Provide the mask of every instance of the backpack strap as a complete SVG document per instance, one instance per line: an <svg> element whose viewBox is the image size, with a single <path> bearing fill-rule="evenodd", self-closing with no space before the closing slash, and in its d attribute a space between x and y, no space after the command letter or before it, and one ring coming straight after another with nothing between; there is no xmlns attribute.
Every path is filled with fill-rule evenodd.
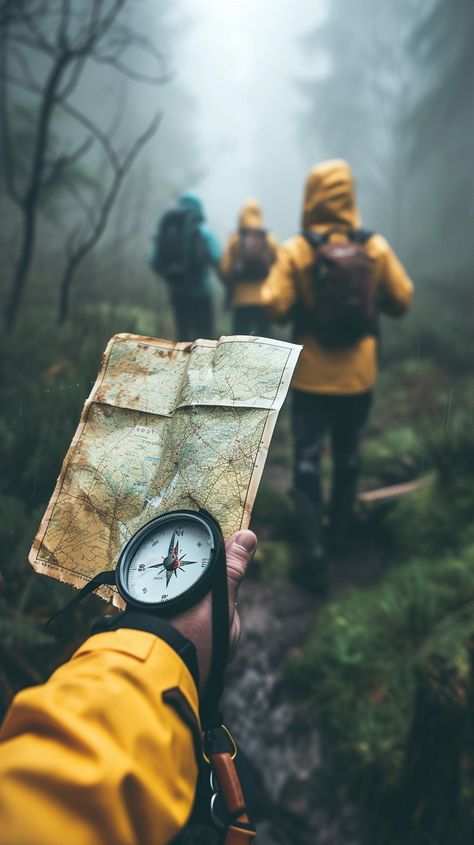
<svg viewBox="0 0 474 845"><path fill-rule="evenodd" d="M302 235L314 249L318 249L322 245L328 241L332 232L340 232L347 235L348 238L355 243L363 245L376 233L367 229L360 228L358 229L350 229L343 233L340 229L329 230L323 233L319 233L311 230L303 230L301 233Z"/></svg>
<svg viewBox="0 0 474 845"><path fill-rule="evenodd" d="M352 229L348 230L347 234L350 240L358 244L363 245L376 233L367 229L360 228L358 229Z"/></svg>
<svg viewBox="0 0 474 845"><path fill-rule="evenodd" d="M329 240L329 236L330 232L319 233L311 230L302 230L301 234L313 248L317 250L321 246Z"/></svg>
<svg viewBox="0 0 474 845"><path fill-rule="evenodd" d="M262 236L267 236L268 233L266 229L262 227L240 226L237 232L239 236L249 233L256 234Z"/></svg>

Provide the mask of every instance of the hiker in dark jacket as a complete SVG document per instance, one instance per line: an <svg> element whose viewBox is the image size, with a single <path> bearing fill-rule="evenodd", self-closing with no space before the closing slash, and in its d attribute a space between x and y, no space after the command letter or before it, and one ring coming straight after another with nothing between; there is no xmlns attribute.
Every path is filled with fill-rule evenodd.
<svg viewBox="0 0 474 845"><path fill-rule="evenodd" d="M186 192L181 195L176 206L166 211L160 222L149 257L149 263L154 272L165 279L169 287L171 303L174 311L178 340L182 341L214 337L213 300L210 272L211 267L218 269L221 256L218 240L206 223L203 205L200 199L192 193Z"/></svg>
<svg viewBox="0 0 474 845"><path fill-rule="evenodd" d="M387 242L381 235L364 232L360 228L360 218L355 202L353 179L349 165L344 160L330 160L310 170L306 183L301 234L287 241L279 251L278 259L262 289L262 300L273 319L282 322L295 320L295 341L304 345L293 377L293 431L295 451L294 490L305 518L311 555L314 560L325 560L322 530L323 504L320 471L320 463L326 434L331 437L333 464L332 492L329 511L331 534L336 539L344 538L350 525L358 475L358 444L360 429L367 420L377 373L376 311L398 318L408 310L412 302L413 284ZM348 291L356 284L355 306ZM340 269L344 263L349 267L354 262L352 274ZM341 297L339 302L330 299L335 293ZM327 283L337 282L328 292Z"/></svg>
<svg viewBox="0 0 474 845"><path fill-rule="evenodd" d="M276 258L278 247L278 242L273 234L265 230L260 203L255 200L247 200L239 216L238 230L230 236L221 263L221 273L227 289L227 297L233 309L233 333L238 334L254 334L267 337L270 333L270 321L262 304L260 294L263 282Z"/></svg>

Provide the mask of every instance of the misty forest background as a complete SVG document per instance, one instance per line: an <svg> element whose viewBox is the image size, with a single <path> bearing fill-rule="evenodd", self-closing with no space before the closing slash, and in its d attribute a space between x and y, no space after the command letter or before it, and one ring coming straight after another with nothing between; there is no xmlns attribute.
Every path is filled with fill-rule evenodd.
<svg viewBox="0 0 474 845"><path fill-rule="evenodd" d="M174 329L165 286L147 268L147 255L158 216L181 190L192 188L203 197L211 224L223 241L248 193L262 198L268 224L282 240L297 231L305 170L321 158L346 157L354 168L364 225L386 235L416 283L416 307L404 322L383 323L377 401L363 442L363 490L424 478L428 484L400 500L360 505L358 532L351 553L330 562L330 596L317 601L303 641L282 656L287 700L306 703L321 732L320 764L308 774L310 801L339 819L337 838L295 831L291 842L351 843L466 845L474 834L474 461L472 319L474 188L472 146L474 135L474 7L471 0L338 0L282 4L275 16L271 3L107 0L86 4L65 0L0 0L0 308L0 700L3 713L16 690L45 678L105 610L98 599L88 599L58 637L44 631L43 622L70 597L71 589L31 573L26 557L110 335L124 331L173 338ZM251 524L261 540L250 589L290 589L291 561L299 521L289 498L291 448L287 407L279 422ZM218 281L214 280L218 334L229 333L230 319ZM205 15L218 29L202 28ZM274 842L288 840L275 829Z"/></svg>

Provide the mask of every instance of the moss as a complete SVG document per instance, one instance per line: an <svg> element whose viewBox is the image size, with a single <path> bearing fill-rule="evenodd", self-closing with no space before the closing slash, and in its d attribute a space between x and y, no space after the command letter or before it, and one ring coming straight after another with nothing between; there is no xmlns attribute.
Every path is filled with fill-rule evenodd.
<svg viewBox="0 0 474 845"><path fill-rule="evenodd" d="M255 564L258 575L262 581L269 582L289 578L290 566L292 558L289 545L280 542L270 541L259 541L258 551L255 560Z"/></svg>
<svg viewBox="0 0 474 845"><path fill-rule="evenodd" d="M393 569L380 584L369 589L357 590L349 596L329 604L323 609L301 654L291 668L292 679L302 693L313 698L327 732L330 762L337 782L346 784L350 795L360 803L364 812L383 813L387 798L396 794L399 785L408 733L413 719L415 668L434 655L442 656L452 664L467 681L469 674L469 640L474 634L474 545L459 555L438 559L420 559ZM474 798L473 773L465 772L464 794ZM371 807L366 806L369 795Z"/></svg>

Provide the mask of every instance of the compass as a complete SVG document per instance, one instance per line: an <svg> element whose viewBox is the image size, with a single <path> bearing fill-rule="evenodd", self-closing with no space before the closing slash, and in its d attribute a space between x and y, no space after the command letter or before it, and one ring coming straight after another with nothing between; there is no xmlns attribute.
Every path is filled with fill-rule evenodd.
<svg viewBox="0 0 474 845"><path fill-rule="evenodd" d="M129 605L154 611L164 616L180 612L196 604L209 590L217 569L225 569L225 553L223 537L219 525L210 514L204 511L177 510L154 518L135 533L122 550L116 566L116 585L121 595Z"/></svg>

